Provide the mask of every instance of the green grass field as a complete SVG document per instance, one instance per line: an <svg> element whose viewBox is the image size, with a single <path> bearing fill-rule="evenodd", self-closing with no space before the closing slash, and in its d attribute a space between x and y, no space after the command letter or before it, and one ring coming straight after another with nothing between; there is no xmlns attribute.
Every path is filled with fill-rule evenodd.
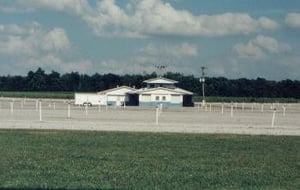
<svg viewBox="0 0 300 190"><path fill-rule="evenodd" d="M49 189L300 189L300 137L263 136L215 135L171 134L96 132L54 131L0 130L0 188L17 188L34 189L38 188Z"/></svg>

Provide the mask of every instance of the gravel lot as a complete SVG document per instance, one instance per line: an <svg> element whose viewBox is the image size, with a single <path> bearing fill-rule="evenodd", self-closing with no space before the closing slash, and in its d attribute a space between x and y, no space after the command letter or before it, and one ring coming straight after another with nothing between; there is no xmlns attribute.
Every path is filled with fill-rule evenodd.
<svg viewBox="0 0 300 190"><path fill-rule="evenodd" d="M222 112L222 103L217 103L207 104L207 108L202 108L197 106L193 108L163 108L159 114L158 119L158 125L156 122L156 108L125 107L100 107L96 106L87 108L76 106L66 100L53 100L45 99L41 100L41 114L39 110L39 100L31 99L22 99L0 98L0 128L11 129L44 129L67 130L88 130L111 131L159 132L192 133L221 133L242 134L265 135L287 135L300 136L300 104L254 104L250 103L246 104L238 103L228 104L223 104L223 115ZM276 108L274 122L272 128L272 122L274 115L274 108ZM70 106L70 112L67 111Z"/></svg>

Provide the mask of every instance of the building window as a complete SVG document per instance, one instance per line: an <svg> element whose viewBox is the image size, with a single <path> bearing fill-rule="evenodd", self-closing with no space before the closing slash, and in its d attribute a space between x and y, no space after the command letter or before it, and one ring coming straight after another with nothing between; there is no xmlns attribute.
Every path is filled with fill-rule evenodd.
<svg viewBox="0 0 300 190"><path fill-rule="evenodd" d="M166 101L166 97L164 95L162 98L162 101Z"/></svg>
<svg viewBox="0 0 300 190"><path fill-rule="evenodd" d="M159 101L160 100L159 96L156 96L155 99L157 101Z"/></svg>

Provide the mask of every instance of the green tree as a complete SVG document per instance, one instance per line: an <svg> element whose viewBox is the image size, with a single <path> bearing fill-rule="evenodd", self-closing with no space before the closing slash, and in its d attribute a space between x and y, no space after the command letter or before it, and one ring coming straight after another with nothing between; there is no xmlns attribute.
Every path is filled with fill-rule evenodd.
<svg viewBox="0 0 300 190"><path fill-rule="evenodd" d="M38 68L36 72L34 72L30 71L27 76L27 90L32 91L46 91L47 89L46 76L44 70L43 70L40 68Z"/></svg>

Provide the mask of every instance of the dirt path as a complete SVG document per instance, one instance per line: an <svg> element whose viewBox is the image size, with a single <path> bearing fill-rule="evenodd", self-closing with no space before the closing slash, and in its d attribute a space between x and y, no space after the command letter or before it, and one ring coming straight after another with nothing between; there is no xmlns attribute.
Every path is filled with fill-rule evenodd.
<svg viewBox="0 0 300 190"><path fill-rule="evenodd" d="M67 101L61 101L43 100L41 104L42 107L40 112L38 101L32 99L24 101L23 99L0 99L0 128L11 129L44 129L67 130L88 130L111 131L157 132L186 133L223 133L240 134L263 135L287 135L300 136L300 104L289 104L285 105L277 104L224 104L223 107L221 103L210 104L205 108L164 108L159 111L157 118L156 108L125 107L120 108L110 107L88 107L88 108L69 105Z"/></svg>

